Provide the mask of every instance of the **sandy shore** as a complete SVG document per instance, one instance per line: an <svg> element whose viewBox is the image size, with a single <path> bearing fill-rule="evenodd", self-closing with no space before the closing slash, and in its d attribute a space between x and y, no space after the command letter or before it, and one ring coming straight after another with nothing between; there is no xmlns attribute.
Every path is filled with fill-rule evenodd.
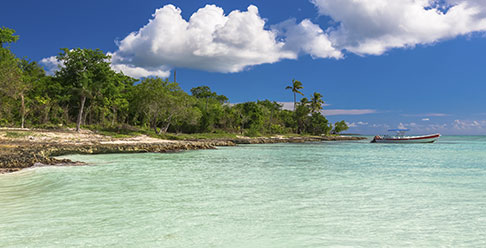
<svg viewBox="0 0 486 248"><path fill-rule="evenodd" d="M296 143L326 141L353 140L365 139L361 137L343 136L336 136L322 137L318 136L308 137L282 137L284 136L251 138L245 137L238 137L233 139L191 140L179 141L158 139L143 135L129 138L115 138L94 133L88 130L84 130L78 133L71 130L58 130L54 131L48 130L8 129L0 129L0 173L12 172L33 166L61 164L64 165L79 165L81 164L68 160L60 160L53 157L57 156L73 154L129 153L154 152L160 153L181 151L185 150L208 149L213 149L217 146L234 146L238 144L290 143Z"/></svg>

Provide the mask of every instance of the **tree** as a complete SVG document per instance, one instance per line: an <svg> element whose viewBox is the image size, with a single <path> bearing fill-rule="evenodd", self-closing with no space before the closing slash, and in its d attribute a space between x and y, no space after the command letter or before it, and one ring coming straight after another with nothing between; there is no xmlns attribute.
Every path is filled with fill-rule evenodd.
<svg viewBox="0 0 486 248"><path fill-rule="evenodd" d="M14 35L15 31L15 30L6 27L2 27L1 29L0 27L0 48L2 48L4 47L4 43L12 43L17 41L18 39L18 35Z"/></svg>
<svg viewBox="0 0 486 248"><path fill-rule="evenodd" d="M298 90L303 89L302 83L301 82L294 79L292 81L292 85L290 86L288 86L284 89L289 89L293 92L294 98L294 112L296 109L296 95L297 93L302 95L303 96L304 94Z"/></svg>
<svg viewBox="0 0 486 248"><path fill-rule="evenodd" d="M322 100L322 96L320 93L314 92L314 93L311 99L310 104L311 112L314 113L319 113L322 109L323 104L325 104L326 103Z"/></svg>
<svg viewBox="0 0 486 248"><path fill-rule="evenodd" d="M340 133L341 132L349 129L349 128L345 121L343 119L342 121L336 122L334 125L333 133L336 134Z"/></svg>
<svg viewBox="0 0 486 248"><path fill-rule="evenodd" d="M87 98L92 98L103 88L103 84L110 81L110 76L114 76L108 62L110 57L104 54L101 50L83 49L80 48L72 49L63 48L61 53L56 58L64 64L56 74L56 77L69 87L75 95L77 95L79 103L78 112L76 123L76 131L79 131Z"/></svg>
<svg viewBox="0 0 486 248"><path fill-rule="evenodd" d="M308 118L310 118L308 127L307 128L307 132L316 135L329 134L332 128L329 125L329 123L327 119L320 113L312 113L312 115Z"/></svg>
<svg viewBox="0 0 486 248"><path fill-rule="evenodd" d="M101 88L97 92L96 97L92 104L96 105L98 112L98 121L104 124L105 117L111 118L111 126L114 126L118 119L124 119L128 116L127 114L129 107L128 95L136 80L132 78L121 73L117 73L114 71L110 71L108 74L107 80L103 83Z"/></svg>
<svg viewBox="0 0 486 248"><path fill-rule="evenodd" d="M282 122L278 119L278 113L281 111L282 105L274 101L273 102L268 100L260 101L260 99L257 103L257 104L262 106L264 115L265 131L267 133L282 133L284 128L282 127L284 126Z"/></svg>
<svg viewBox="0 0 486 248"><path fill-rule="evenodd" d="M237 110L237 111L241 116L240 121L241 119L241 129L248 129L248 136L258 136L263 127L264 123L264 116L263 107L255 102L246 102L244 103L238 104L234 106Z"/></svg>
<svg viewBox="0 0 486 248"><path fill-rule="evenodd" d="M37 64L37 62L30 62L25 59L21 59L19 65L22 72L22 78L21 82L17 85L17 89L16 89L18 97L20 97L21 101L21 128L24 128L25 122L26 109L25 98L25 94L35 85L37 81L41 80L45 77L45 73L44 69Z"/></svg>
<svg viewBox="0 0 486 248"><path fill-rule="evenodd" d="M13 53L9 50L5 48L0 48L0 114L1 116L3 111L6 117L2 122L5 124L9 123L13 116L12 110L15 106L15 102L14 100L18 98L18 88L22 83L22 73L18 65L18 60Z"/></svg>
<svg viewBox="0 0 486 248"><path fill-rule="evenodd" d="M148 122L150 126L155 132L157 134L165 133L171 125L176 124L182 125L181 122L193 122L192 118L198 118L198 114L197 111L193 111L193 104L189 95L182 90L177 83L157 78L146 78L139 84L135 86L134 85L132 106L138 114L138 118L142 119L142 123Z"/></svg>
<svg viewBox="0 0 486 248"><path fill-rule="evenodd" d="M19 97L21 101L21 108L20 112L21 118L21 128L24 128L25 112L25 103L24 94L28 86L24 82L21 67L21 63L9 49L4 47L4 43L9 43L14 42L19 38L15 34L14 36L15 30L4 27L0 28L0 93L2 93L6 96L17 100Z"/></svg>
<svg viewBox="0 0 486 248"><path fill-rule="evenodd" d="M200 123L198 128L200 132L208 132L212 129L219 125L223 118L224 112L222 105L228 101L227 97L223 95L219 95L215 92L212 92L208 86L199 86L191 89L192 96L199 100L197 106L202 114Z"/></svg>
<svg viewBox="0 0 486 248"><path fill-rule="evenodd" d="M294 112L294 117L296 121L297 127L297 133L301 133L305 132L308 121L308 117L310 113L310 110L309 103L308 99L304 97L305 98L302 98L295 111Z"/></svg>

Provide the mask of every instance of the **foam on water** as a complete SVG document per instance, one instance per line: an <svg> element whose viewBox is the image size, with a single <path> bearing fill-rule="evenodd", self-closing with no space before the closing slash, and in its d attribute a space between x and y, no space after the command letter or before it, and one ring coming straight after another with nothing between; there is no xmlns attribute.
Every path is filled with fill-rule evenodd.
<svg viewBox="0 0 486 248"><path fill-rule="evenodd" d="M278 247L369 246L465 246L482 247L486 245L486 137L442 137L437 144L371 144L364 142L331 142L327 143L250 145L170 154L135 154L73 155L66 158L88 162L92 165L77 167L42 167L0 176L0 247Z"/></svg>

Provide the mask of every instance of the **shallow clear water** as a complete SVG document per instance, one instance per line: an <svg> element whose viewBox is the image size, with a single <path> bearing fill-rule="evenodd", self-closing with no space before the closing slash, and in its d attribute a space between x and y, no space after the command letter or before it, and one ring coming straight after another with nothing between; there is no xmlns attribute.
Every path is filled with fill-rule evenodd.
<svg viewBox="0 0 486 248"><path fill-rule="evenodd" d="M327 143L250 145L168 154L137 154L73 155L66 158L89 162L92 166L70 167L44 167L25 170L17 173L0 175L0 247L277 247L369 246L418 246L427 247L448 246L486 247L486 137L443 137L436 144L372 144L365 142L331 142Z"/></svg>

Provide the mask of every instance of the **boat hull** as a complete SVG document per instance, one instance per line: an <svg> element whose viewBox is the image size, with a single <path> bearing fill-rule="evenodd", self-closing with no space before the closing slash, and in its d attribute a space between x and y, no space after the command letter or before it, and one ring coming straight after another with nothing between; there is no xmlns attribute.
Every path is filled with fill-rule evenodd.
<svg viewBox="0 0 486 248"><path fill-rule="evenodd" d="M432 143L436 141L440 136L440 134L431 134L433 135L416 136L412 136L392 137L384 137L376 136L372 141L372 143Z"/></svg>

